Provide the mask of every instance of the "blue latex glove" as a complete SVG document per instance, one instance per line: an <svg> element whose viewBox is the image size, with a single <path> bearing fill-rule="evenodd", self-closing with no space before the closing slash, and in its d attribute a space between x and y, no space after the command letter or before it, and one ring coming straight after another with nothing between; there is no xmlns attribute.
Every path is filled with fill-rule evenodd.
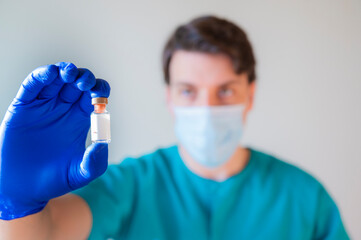
<svg viewBox="0 0 361 240"><path fill-rule="evenodd" d="M90 115L93 110L91 103L91 97L108 97L110 93L110 86L105 80L97 79L89 70L77 68L74 64L61 62L57 64L41 67L33 71L23 82L15 98L8 109L0 127L0 219L8 220L21 217L41 211L50 199L57 197L83 186L104 173L107 167L108 145L104 143L92 144L85 150L85 144L90 122Z"/></svg>

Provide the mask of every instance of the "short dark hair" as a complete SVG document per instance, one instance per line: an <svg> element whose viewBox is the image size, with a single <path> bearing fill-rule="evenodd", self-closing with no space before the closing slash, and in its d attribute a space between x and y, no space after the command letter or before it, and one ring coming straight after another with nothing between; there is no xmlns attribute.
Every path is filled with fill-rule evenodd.
<svg viewBox="0 0 361 240"><path fill-rule="evenodd" d="M177 50L182 50L216 54L224 54L230 58L232 62L234 71L238 74L246 72L248 75L248 83L254 82L256 77L255 70L255 59L251 45L245 32L235 24L225 19L223 19L213 16L203 16L192 20L189 23L179 26L170 37L165 46L162 57L163 63L163 71L166 84L170 84L169 68L172 56Z"/></svg>

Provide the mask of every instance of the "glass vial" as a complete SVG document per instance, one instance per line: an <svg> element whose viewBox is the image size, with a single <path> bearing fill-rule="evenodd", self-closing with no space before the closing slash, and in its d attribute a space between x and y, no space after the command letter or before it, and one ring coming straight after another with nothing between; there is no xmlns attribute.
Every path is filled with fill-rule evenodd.
<svg viewBox="0 0 361 240"><path fill-rule="evenodd" d="M110 143L111 139L110 130L110 115L108 111L106 110L106 106L108 103L108 99L106 98L99 97L97 98L92 98L92 105L94 105L94 110L91 115L91 139L93 143L96 142Z"/></svg>

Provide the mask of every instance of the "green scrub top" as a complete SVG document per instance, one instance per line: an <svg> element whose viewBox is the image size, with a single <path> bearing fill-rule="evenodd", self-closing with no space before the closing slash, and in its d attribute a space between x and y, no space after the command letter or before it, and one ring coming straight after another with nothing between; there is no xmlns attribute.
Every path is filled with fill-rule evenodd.
<svg viewBox="0 0 361 240"><path fill-rule="evenodd" d="M108 239L123 239L136 240L149 239L154 240L171 239L199 240L268 239L335 239L339 240L349 239L344 227L337 207L323 186L314 178L297 167L284 162L272 156L250 148L250 158L245 168L239 173L221 182L200 177L189 170L180 157L177 146L171 146L137 158L127 158L119 164L109 166L104 175L84 187L73 192L85 199L91 210L93 218L93 224L89 239L93 240Z"/></svg>

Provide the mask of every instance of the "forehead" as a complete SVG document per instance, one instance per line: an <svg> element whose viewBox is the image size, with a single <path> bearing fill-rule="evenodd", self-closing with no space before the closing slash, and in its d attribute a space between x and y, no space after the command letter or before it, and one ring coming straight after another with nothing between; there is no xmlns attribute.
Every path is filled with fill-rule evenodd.
<svg viewBox="0 0 361 240"><path fill-rule="evenodd" d="M170 77L170 82L173 86L173 84L182 83L186 83L194 85L205 85L209 86L211 85L215 86L224 84L230 81L238 81L242 82L248 79L247 78L246 74L236 74L233 68L231 59L227 56L223 54L213 54L207 53L178 50L173 54L169 69Z"/></svg>

